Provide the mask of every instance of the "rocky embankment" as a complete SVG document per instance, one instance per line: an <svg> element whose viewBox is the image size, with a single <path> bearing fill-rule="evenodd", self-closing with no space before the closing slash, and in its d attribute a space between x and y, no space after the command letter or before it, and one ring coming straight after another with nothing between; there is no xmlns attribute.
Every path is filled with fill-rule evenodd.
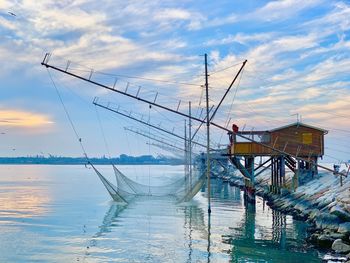
<svg viewBox="0 0 350 263"><path fill-rule="evenodd" d="M309 241L320 248L327 249L331 249L337 253L343 254L350 258L350 178L344 178L343 182L343 186L340 186L340 179L331 173L321 173L311 181L302 186L298 187L295 192L285 190L279 195L270 193L268 188L269 176L262 176L257 179L257 194L264 197L268 201L268 205L272 208L291 215L297 219L303 220L311 224Z"/></svg>

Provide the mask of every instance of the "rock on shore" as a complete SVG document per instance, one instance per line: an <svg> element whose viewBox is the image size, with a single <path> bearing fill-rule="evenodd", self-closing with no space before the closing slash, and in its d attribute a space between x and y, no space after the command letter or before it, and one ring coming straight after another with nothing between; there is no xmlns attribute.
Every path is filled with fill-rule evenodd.
<svg viewBox="0 0 350 263"><path fill-rule="evenodd" d="M296 192L283 190L281 195L271 194L267 186L270 182L270 178L269 174L259 175L256 180L257 186L257 194L266 198L270 207L292 216L297 219L305 220L312 225L311 230L312 234L310 237L310 241L317 246L322 248L331 249L340 253L349 253L350 251L350 178L343 178L343 186L340 186L340 178L328 172L322 172L309 182L297 188Z"/></svg>

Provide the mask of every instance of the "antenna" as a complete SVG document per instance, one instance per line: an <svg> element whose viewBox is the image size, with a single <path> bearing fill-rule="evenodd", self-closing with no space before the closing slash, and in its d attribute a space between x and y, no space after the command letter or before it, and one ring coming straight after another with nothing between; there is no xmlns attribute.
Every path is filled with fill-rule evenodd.
<svg viewBox="0 0 350 263"><path fill-rule="evenodd" d="M292 114L289 116L296 116L297 120L297 123L299 123L299 113L294 113L296 114Z"/></svg>

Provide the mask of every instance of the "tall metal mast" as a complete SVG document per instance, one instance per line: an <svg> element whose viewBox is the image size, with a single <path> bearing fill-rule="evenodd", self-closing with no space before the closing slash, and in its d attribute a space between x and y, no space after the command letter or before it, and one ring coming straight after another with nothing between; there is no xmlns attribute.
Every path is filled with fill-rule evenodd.
<svg viewBox="0 0 350 263"><path fill-rule="evenodd" d="M211 211L211 201L210 196L211 192L210 179L210 127L209 108L209 99L208 80L207 60L207 54L204 55L205 59L205 79L206 99L206 116L207 136L207 171L206 169L207 176L208 196L208 212L210 215Z"/></svg>
<svg viewBox="0 0 350 263"><path fill-rule="evenodd" d="M184 122L184 139L185 137L184 144L184 153L185 167L184 165L185 175L186 179L188 179L188 174L189 176L188 169L188 151L187 134L187 124L185 119Z"/></svg>
<svg viewBox="0 0 350 263"><path fill-rule="evenodd" d="M191 131L192 127L191 114L191 101L189 101L189 134L188 138L189 138L188 142L189 160L189 171L190 187L192 187L192 138Z"/></svg>

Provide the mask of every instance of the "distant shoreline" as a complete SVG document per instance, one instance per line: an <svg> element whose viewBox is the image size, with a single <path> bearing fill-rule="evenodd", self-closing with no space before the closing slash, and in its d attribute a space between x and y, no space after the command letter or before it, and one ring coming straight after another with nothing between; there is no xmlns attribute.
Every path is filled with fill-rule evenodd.
<svg viewBox="0 0 350 263"><path fill-rule="evenodd" d="M76 165L88 165L85 163L0 163L0 166L11 165L47 165L58 166L63 165L61 166ZM173 166L180 165L184 165L181 163L177 164L171 163L124 163L120 164L116 163L112 163L115 165L154 165L158 166L165 165L169 165ZM92 163L95 165L111 165L111 163Z"/></svg>
<svg viewBox="0 0 350 263"><path fill-rule="evenodd" d="M176 165L183 164L183 160L175 158L169 157L154 157L150 155L136 156L120 155L120 157L112 158L105 158L107 157L98 158L94 157L89 159L93 164L98 165L108 165L112 163L119 165ZM87 160L83 157L59 157L53 156L49 157L37 156L32 157L30 156L28 157L0 157L0 165L39 165L37 164L46 165L83 165L87 164Z"/></svg>

